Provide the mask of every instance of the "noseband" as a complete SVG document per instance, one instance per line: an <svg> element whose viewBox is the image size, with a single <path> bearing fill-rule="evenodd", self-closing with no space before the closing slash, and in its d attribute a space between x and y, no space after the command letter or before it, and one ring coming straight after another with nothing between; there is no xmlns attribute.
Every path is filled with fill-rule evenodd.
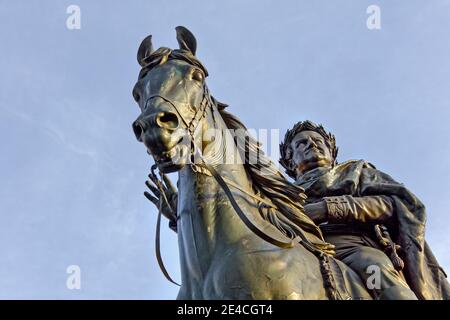
<svg viewBox="0 0 450 320"><path fill-rule="evenodd" d="M207 108L207 107L212 105L212 101L210 101L210 97L209 92L205 84L203 87L204 91L203 98L198 108L195 108L196 112L191 120L188 122L174 102L167 98L161 95L157 94L153 95L148 98L146 103L155 98L160 98L171 105L178 115L182 121L189 133L192 138L195 131L197 127L200 122L200 120L204 118Z"/></svg>

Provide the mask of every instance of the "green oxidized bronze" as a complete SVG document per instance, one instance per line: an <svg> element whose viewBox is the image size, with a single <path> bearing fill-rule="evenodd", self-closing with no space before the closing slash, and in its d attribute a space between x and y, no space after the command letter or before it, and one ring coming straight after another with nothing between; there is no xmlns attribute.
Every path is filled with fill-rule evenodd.
<svg viewBox="0 0 450 320"><path fill-rule="evenodd" d="M258 143L247 135L231 136L229 129L245 131L245 126L209 93L205 80L208 74L206 69L196 57L196 39L186 28L177 27L177 38L180 48L175 50L167 48L153 49L150 35L143 41L138 51L138 62L142 67L133 94L142 112L132 126L137 139L144 144L161 172L165 185L156 177L153 171L147 184L154 195L145 194L159 209L157 232L162 214L169 219L169 226L178 233L181 271L181 285L178 299L371 299L378 294L366 289L366 283L358 268L354 270L332 255L341 253L341 242L323 238L322 229L315 224L341 218L351 224L350 215L359 215L345 209L338 198L328 197L329 180L318 186L317 194L312 195L313 188L309 185L301 187L286 180L278 169L263 153ZM315 168L303 167L301 150L295 155L289 146L289 168L299 179ZM352 162L342 170L354 178L353 169L362 171L366 163ZM178 193L163 173L179 172ZM326 176L325 170L331 171L342 167L325 160L315 167L324 167L321 177ZM322 152L334 160L337 151L325 144L332 140L326 140ZM231 163L222 161L229 152L236 149L238 160ZM378 225L380 240L384 240L387 248L390 244L387 231ZM166 276L170 279L157 252L159 264ZM310 193L306 202L303 187ZM438 298L434 293L424 298ZM304 170L300 174L293 164ZM211 131L223 133L211 136ZM390 251L397 252L395 244ZM380 249L372 249L384 255ZM411 267L407 260L406 269Z"/></svg>

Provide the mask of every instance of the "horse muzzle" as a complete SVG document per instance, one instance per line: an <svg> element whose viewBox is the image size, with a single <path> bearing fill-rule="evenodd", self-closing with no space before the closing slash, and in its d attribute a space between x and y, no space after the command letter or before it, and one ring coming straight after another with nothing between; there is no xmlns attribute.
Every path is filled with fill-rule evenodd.
<svg viewBox="0 0 450 320"><path fill-rule="evenodd" d="M133 130L137 140L145 144L149 154L153 156L160 170L164 172L173 172L179 170L185 165L188 154L189 146L189 137L186 130L180 127L180 121L177 115L170 111L159 111L149 114L143 114L132 124Z"/></svg>

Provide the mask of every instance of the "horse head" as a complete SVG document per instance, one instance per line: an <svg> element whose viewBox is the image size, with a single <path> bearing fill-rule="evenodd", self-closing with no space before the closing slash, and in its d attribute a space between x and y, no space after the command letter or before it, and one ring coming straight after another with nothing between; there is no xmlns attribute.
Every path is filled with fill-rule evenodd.
<svg viewBox="0 0 450 320"><path fill-rule="evenodd" d="M205 83L205 79L208 74L206 69L196 57L196 39L190 31L183 27L176 27L179 49L174 50L163 47L153 51L152 39L151 35L143 40L138 50L137 59L142 68L139 74L138 80L133 89L133 96L139 106L141 113L132 125L136 138L146 146L148 153L153 156L160 170L167 173L180 170L191 158L193 132L196 128L206 107L211 101L206 99L211 97L205 94L207 90Z"/></svg>

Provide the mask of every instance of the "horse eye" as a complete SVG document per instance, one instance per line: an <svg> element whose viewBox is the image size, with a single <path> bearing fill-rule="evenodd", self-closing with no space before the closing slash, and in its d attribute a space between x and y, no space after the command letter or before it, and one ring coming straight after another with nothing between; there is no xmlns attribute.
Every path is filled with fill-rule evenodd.
<svg viewBox="0 0 450 320"><path fill-rule="evenodd" d="M192 75L192 79L197 81L202 82L203 80L203 75L201 71L197 70L195 70Z"/></svg>

